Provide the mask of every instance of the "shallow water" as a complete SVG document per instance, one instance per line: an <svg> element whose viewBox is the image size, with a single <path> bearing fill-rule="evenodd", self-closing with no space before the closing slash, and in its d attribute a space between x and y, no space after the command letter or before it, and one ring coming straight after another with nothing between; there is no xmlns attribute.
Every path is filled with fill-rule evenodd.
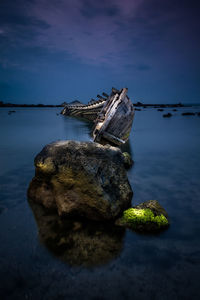
<svg viewBox="0 0 200 300"><path fill-rule="evenodd" d="M0 109L0 228L0 299L140 299L199 299L200 235L200 116L181 116L181 111L199 111L198 107L178 109L171 118L162 118L163 112L148 108L136 112L131 135L129 149L135 162L134 167L127 173L134 192L133 205L152 199L157 199L170 215L171 227L160 235L140 235L128 230L117 230L111 226L108 228L101 224L82 223L78 220L68 220L62 225L58 218L49 215L37 207L28 203L26 193L30 181L34 174L33 159L46 143L63 139L90 140L91 124L59 115L60 108L24 109L17 108L15 113L8 115L8 109ZM164 112L170 112L169 108Z"/></svg>

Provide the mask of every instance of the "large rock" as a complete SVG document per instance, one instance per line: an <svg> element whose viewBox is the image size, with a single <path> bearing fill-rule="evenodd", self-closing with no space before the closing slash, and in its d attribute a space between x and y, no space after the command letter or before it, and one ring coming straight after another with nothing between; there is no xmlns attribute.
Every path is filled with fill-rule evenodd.
<svg viewBox="0 0 200 300"><path fill-rule="evenodd" d="M91 142L61 141L46 145L41 152L36 156L35 161L36 173L30 184L28 191L28 197L48 208L57 209L59 215L75 215L84 216L91 219L100 220L111 220L117 218L124 210L131 206L132 191L128 181L124 165L124 157L121 151L117 148L109 146L103 146L99 144Z"/></svg>

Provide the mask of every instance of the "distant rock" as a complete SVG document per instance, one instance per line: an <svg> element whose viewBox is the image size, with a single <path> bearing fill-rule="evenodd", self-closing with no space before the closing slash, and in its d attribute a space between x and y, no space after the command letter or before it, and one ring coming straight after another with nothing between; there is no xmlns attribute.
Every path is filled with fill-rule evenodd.
<svg viewBox="0 0 200 300"><path fill-rule="evenodd" d="M84 104L77 100L74 100L74 101L67 103L68 102L64 102L60 105L63 107L67 106L68 105L73 105L77 106L80 105L84 105Z"/></svg>
<svg viewBox="0 0 200 300"><path fill-rule="evenodd" d="M157 111L164 111L164 109L157 109Z"/></svg>
<svg viewBox="0 0 200 300"><path fill-rule="evenodd" d="M144 104L139 101L138 102L133 105L135 106L143 106Z"/></svg>
<svg viewBox="0 0 200 300"><path fill-rule="evenodd" d="M41 204L47 208L56 209L60 216L69 215L76 215L85 217L96 220L112 220L118 217L126 209L131 206L132 190L127 177L124 165L124 156L119 148L108 146L103 146L99 144L90 142L60 141L45 146L41 152L36 156L35 161L36 173L30 184L28 192L29 198Z"/></svg>
<svg viewBox="0 0 200 300"><path fill-rule="evenodd" d="M172 116L172 114L170 113L166 113L168 114L163 114L164 119L165 118L168 118Z"/></svg>
<svg viewBox="0 0 200 300"><path fill-rule="evenodd" d="M67 102L64 102L60 104L62 105L60 106L65 107L67 104Z"/></svg>
<svg viewBox="0 0 200 300"><path fill-rule="evenodd" d="M184 116L192 116L196 114L192 112L191 112L186 112L181 114Z"/></svg>
<svg viewBox="0 0 200 300"><path fill-rule="evenodd" d="M67 104L72 105L83 105L83 103L79 102L81 101L75 100Z"/></svg>
<svg viewBox="0 0 200 300"><path fill-rule="evenodd" d="M8 112L9 115L13 113L17 113L16 112L15 110L12 110Z"/></svg>

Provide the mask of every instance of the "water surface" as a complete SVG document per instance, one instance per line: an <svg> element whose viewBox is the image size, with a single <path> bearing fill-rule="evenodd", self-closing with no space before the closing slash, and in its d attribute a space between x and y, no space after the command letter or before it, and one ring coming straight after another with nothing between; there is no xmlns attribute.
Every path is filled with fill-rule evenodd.
<svg viewBox="0 0 200 300"><path fill-rule="evenodd" d="M178 109L171 118L162 118L163 113L151 108L136 112L131 135L129 149L135 162L134 167L127 173L134 192L133 205L152 199L157 199L170 215L171 227L160 235L140 235L130 231L117 230L111 226L109 229L101 224L82 223L78 220L68 220L63 224L55 217L50 216L43 211L28 204L26 193L29 183L34 174L33 158L46 144L57 140L70 139L86 141L90 140L91 124L59 115L60 109L49 108L15 109L16 113L9 115L7 109L0 109L0 246L0 295L1 299L145 299L199 299L200 235L200 116L180 116L183 110L198 111L198 107ZM164 112L170 112L169 108Z"/></svg>

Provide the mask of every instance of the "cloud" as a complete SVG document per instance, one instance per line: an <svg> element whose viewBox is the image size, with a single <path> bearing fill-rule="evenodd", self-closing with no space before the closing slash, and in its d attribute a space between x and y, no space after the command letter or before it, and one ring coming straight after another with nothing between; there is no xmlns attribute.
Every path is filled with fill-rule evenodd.
<svg viewBox="0 0 200 300"><path fill-rule="evenodd" d="M15 6L10 12L6 11L6 13L1 21L7 31L7 35L12 36L13 45L26 45L42 47L46 48L50 51L64 51L68 54L84 63L99 64L115 64L124 59L131 44L130 39L126 36L130 28L127 28L128 21L134 16L138 7L142 0L131 1L129 0L122 1L116 0L107 1L77 0L71 1L36 0L28 3L27 8L21 0L21 9L14 10Z"/></svg>
<svg viewBox="0 0 200 300"><path fill-rule="evenodd" d="M152 64L152 58L156 59L161 52L170 51L178 51L174 47L179 47L181 43L180 38L184 39L182 31L187 30L187 35L190 39L194 35L193 31L188 30L188 22L193 23L193 20L187 20L187 14L190 13L187 9L188 5L185 0L182 1L182 5L176 0L172 1L142 0L103 0L99 1L95 0L75 0L71 1L57 0L36 0L32 1L18 0L14 2L9 0L0 5L0 41L2 45L1 55L3 55L4 50L9 48L26 49L27 52L35 48L45 49L50 53L64 53L74 59L83 63L95 65L107 65L118 68L129 64L135 66L136 64L142 66ZM144 67L137 67L137 71L143 71Z"/></svg>

